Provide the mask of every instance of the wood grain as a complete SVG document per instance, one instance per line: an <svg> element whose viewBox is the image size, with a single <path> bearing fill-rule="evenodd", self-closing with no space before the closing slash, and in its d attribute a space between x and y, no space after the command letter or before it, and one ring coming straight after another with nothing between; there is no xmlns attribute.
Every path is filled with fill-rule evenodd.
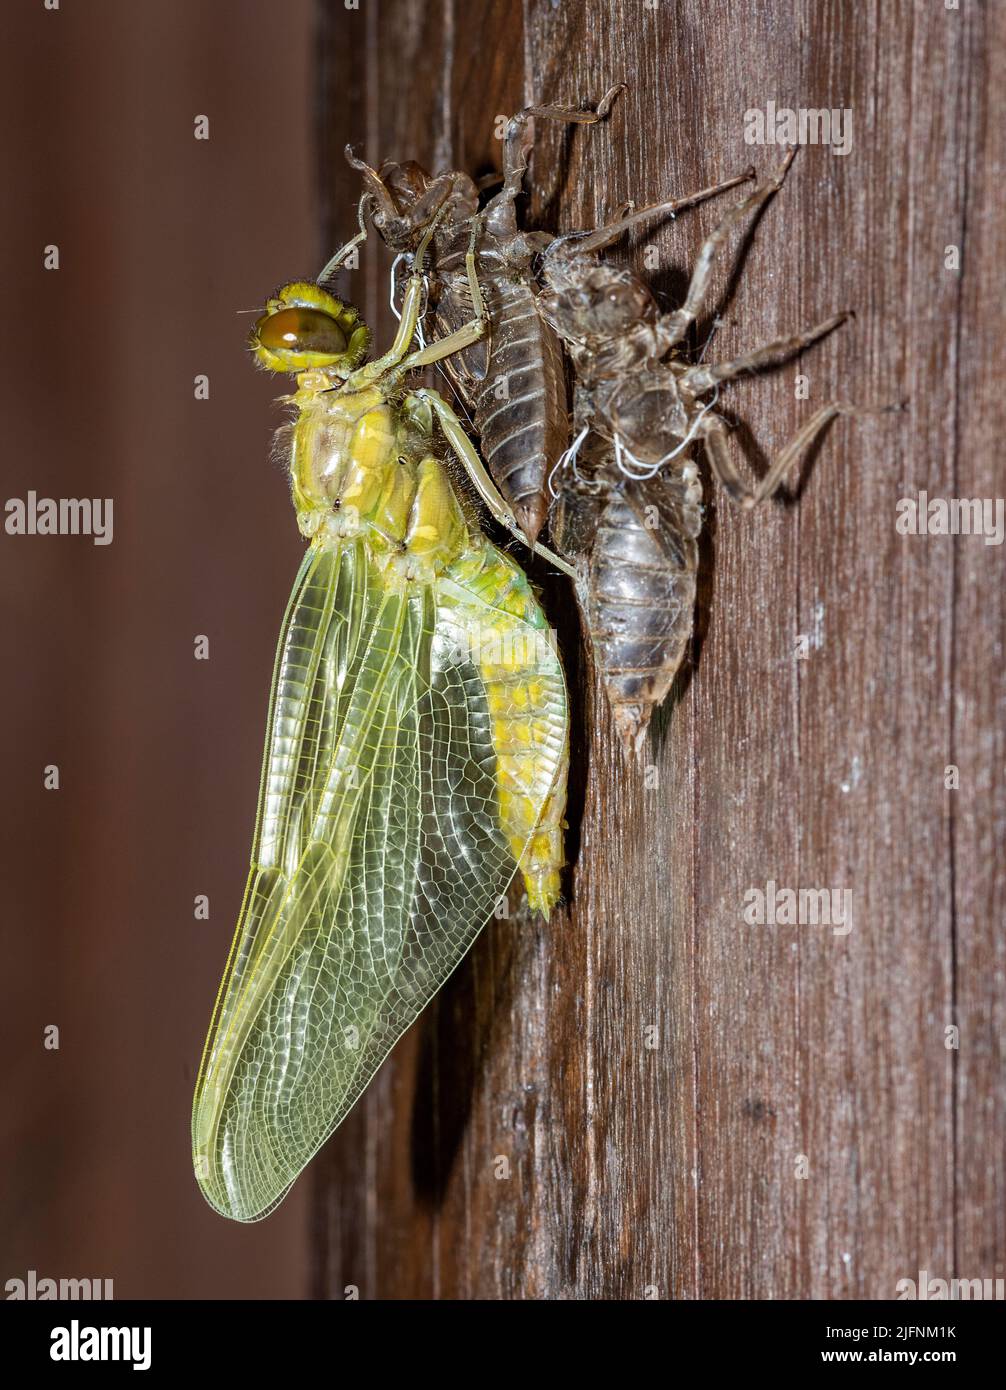
<svg viewBox="0 0 1006 1390"><path fill-rule="evenodd" d="M594 223L622 201L685 192L781 154L743 141L748 108L851 108L852 152L808 146L750 240L735 284L726 257L715 273L722 317L713 352L722 358L850 306L858 318L794 365L731 387L723 399L757 471L819 403L911 401L907 415L837 422L786 499L744 516L710 491L694 655L648 745L645 771L625 767L581 649L570 592L538 571L576 693L569 906L545 927L516 918L491 925L425 1017L405 1038L316 1166L314 1286L322 1296L513 1298L894 1298L900 1278L1003 1276L1006 1240L1003 1192L1004 620L1001 548L972 537L899 536L894 523L900 497L995 497L1003 492L997 352L1003 340L1003 13L973 2L846 5L838 0L661 0L654 4L369 0L356 12L333 0L320 9L320 149L325 235L333 245L351 230L357 190L340 150L351 139L372 163L389 157L480 172L499 166L496 120L532 100L595 100L613 80L629 83L608 124L589 131L540 130L529 183L528 224L557 230ZM748 926L741 917L746 893L771 881L790 888L850 888L854 925L846 936L818 926ZM647 244L659 257L645 272L671 307L721 205L709 204L615 252L642 272ZM383 339L389 335L385 255L371 245L350 288ZM947 766L960 768L960 789L945 790ZM960 248L961 269L946 269L946 247ZM809 377L809 399L796 399L797 373Z"/></svg>

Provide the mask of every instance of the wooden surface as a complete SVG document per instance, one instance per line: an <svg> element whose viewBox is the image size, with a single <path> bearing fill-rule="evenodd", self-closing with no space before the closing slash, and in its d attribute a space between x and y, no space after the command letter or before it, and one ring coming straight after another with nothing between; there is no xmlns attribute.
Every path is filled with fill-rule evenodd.
<svg viewBox="0 0 1006 1390"><path fill-rule="evenodd" d="M526 222L556 230L593 224L622 201L687 192L748 166L773 167L781 151L743 142L748 108L851 108L852 153L809 146L759 224L714 345L722 358L851 305L859 317L796 364L725 391L757 469L816 407L834 396L867 403L909 398L909 414L834 425L803 475L800 496L743 516L711 496L694 652L647 752L648 774L625 767L582 657L570 593L558 580L544 583L574 689L570 904L545 927L517 919L492 925L315 1165L315 1292L368 1297L893 1298L901 1278L1004 1275L1003 1107L1004 829L1003 549L972 537L899 536L894 525L900 497L995 497L1002 494L1003 7L812 0L659 0L658 4L365 0L358 11L323 4L319 167L328 244L351 232L357 187L340 154L347 139L374 164L389 157L484 172L500 165L494 123L529 101L593 101L615 80L630 84L606 126L571 134L540 127ZM848 936L817 926L748 926L741 917L746 893L771 881L792 888L850 888L854 923ZM692 260L722 205L710 204L655 232L653 282L673 308ZM370 246L348 290L386 339L386 257ZM641 270L646 237L618 252ZM809 376L809 400L794 399L797 372ZM947 246L959 246L962 270L945 268ZM959 790L944 789L949 764L960 768Z"/></svg>

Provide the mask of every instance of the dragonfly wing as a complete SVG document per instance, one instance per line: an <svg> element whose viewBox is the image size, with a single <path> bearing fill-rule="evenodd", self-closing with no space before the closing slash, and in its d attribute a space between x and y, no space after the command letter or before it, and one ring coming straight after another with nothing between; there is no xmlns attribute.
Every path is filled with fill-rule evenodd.
<svg viewBox="0 0 1006 1390"><path fill-rule="evenodd" d="M211 1206L241 1221L266 1216L355 1102L386 1055L465 954L515 873L515 855L500 826L497 762L485 684L471 638L486 604L475 595L443 598L427 585L389 588L361 542L310 548L291 597L277 657L252 865L243 907L204 1053L192 1119L196 1175ZM562 693L544 714L556 723L554 770L546 753L526 793L543 806L564 753L566 713L561 671L555 659L555 689ZM520 626L519 619L494 611L492 619Z"/></svg>

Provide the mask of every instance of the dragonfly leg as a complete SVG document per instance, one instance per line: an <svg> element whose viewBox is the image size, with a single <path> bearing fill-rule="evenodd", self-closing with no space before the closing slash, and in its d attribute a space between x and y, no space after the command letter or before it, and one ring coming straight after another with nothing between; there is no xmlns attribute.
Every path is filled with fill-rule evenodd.
<svg viewBox="0 0 1006 1390"><path fill-rule="evenodd" d="M503 498L468 437L459 418L436 391L426 388L419 388L410 394L416 399L428 404L436 416L442 430L452 449L465 468L481 499L500 524L524 544L575 581L578 577L576 570L546 547L537 542L531 543L522 530L508 502Z"/></svg>
<svg viewBox="0 0 1006 1390"><path fill-rule="evenodd" d="M795 146L788 154L777 172L728 212L700 249L684 304L677 310L665 316L663 321L672 332L667 345L672 346L683 338L703 307L708 290L710 273L715 258L733 227L746 216L760 207L781 187L797 149Z"/></svg>
<svg viewBox="0 0 1006 1390"><path fill-rule="evenodd" d="M385 380L389 388L396 383L400 376L426 360L433 361L480 337L481 329L465 341L454 344L428 358L423 358L423 352L407 355L416 333L424 289L423 260L428 246L445 211L443 205L427 228L416 250L413 269L407 283L398 329L392 347L385 353L356 370L346 382L348 389L357 390L379 380ZM433 344L430 348L439 348L458 335L451 335L440 344Z"/></svg>
<svg viewBox="0 0 1006 1390"><path fill-rule="evenodd" d="M475 247L482 220L476 216L473 220L472 231L465 260L467 276L475 315L473 319L446 336L409 355L400 364L400 371L404 373L434 363L484 338L489 338L490 324L477 275Z"/></svg>
<svg viewBox="0 0 1006 1390"><path fill-rule="evenodd" d="M625 84L617 84L606 92L593 111L561 105L531 106L514 115L508 124L504 138L503 167L503 186L486 206L483 216L497 222L499 214L512 219L514 202L521 191L533 140L528 122L537 117L573 124L593 124L605 119L619 93L624 90Z"/></svg>
<svg viewBox="0 0 1006 1390"><path fill-rule="evenodd" d="M368 233L364 218L364 207L371 194L364 192L359 201L357 211L357 218L360 229L358 233L336 252L326 265L317 278L316 283L323 286L331 277L353 250L357 246L367 239Z"/></svg>
<svg viewBox="0 0 1006 1390"><path fill-rule="evenodd" d="M851 316L851 311L843 311L800 333L774 341L726 362L697 365L684 371L680 379L689 389L698 394L710 389L715 384L764 367L778 364L795 355L839 326Z"/></svg>
<svg viewBox="0 0 1006 1390"><path fill-rule="evenodd" d="M673 216L679 211L697 204L752 178L754 174L753 168L739 175L708 187L698 192L633 210L632 204L627 205L628 210L584 237L565 243L569 251L575 254L587 254L601 250L611 244L627 231L646 219L659 216Z"/></svg>
<svg viewBox="0 0 1006 1390"><path fill-rule="evenodd" d="M710 465L715 476L731 500L745 509L750 509L769 498L778 490L790 468L836 416L865 416L904 409L903 403L867 408L841 402L832 402L815 412L773 459L766 474L756 486L752 487L740 476L728 445L728 429L723 419L710 412L703 421L698 433L703 437Z"/></svg>
<svg viewBox="0 0 1006 1390"><path fill-rule="evenodd" d="M474 319L448 335L429 344L424 348L413 353L401 361L398 369L403 373L411 371L438 361L474 343L484 337L487 331L487 319L483 317Z"/></svg>

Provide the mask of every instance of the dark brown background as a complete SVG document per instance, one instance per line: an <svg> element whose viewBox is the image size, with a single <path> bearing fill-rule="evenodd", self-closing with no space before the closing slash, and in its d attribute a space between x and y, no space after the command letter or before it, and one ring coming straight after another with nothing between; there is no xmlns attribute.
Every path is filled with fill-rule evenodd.
<svg viewBox="0 0 1006 1390"><path fill-rule="evenodd" d="M892 1297L901 1277L1003 1277L1004 728L1002 550L971 538L901 538L893 527L900 496L1002 496L1003 8L977 4L690 0L560 3L332 0L316 16L307 5L98 4L87 15L23 13L8 87L7 331L3 339L8 495L114 495L116 542L0 538L6 655L5 966L4 1274L114 1275L119 1295L324 1294L509 1297ZM852 107L853 153L807 148L758 228L714 348L723 357L851 304L859 318L795 366L730 388L724 400L768 453L825 399L911 399L909 415L834 426L805 476L801 498L743 517L712 497L694 657L647 752L659 785L623 767L580 655L568 590L545 582L576 692L570 908L547 925L493 924L286 1204L263 1225L238 1231L203 1209L188 1172L187 1115L193 1072L236 909L251 826L271 650L299 548L281 477L266 461L273 383L248 371L235 314L351 232L356 189L340 148L483 171L499 165L494 122L530 100L591 100L620 78L630 85L607 124L592 131L540 130L527 221L556 228L589 225L625 199L678 194L779 154L742 141L748 107ZM783 886L852 888L853 933L743 925L744 892L773 878ZM671 304L718 206L708 205L655 232L656 286ZM386 257L370 246L346 289L386 337ZM322 239L317 239L310 117L317 56ZM41 246L59 241L64 269L42 273ZM60 763L62 791L42 793L41 766ZM210 372L211 401L192 401L192 375ZM193 634L210 634L212 661L192 661ZM191 920L195 893L211 894L211 922ZM211 141L192 141L192 115L210 114ZM42 1051L43 1025L61 1024L61 1051ZM796 370L810 375L810 401L793 400ZM961 247L962 272L944 269L947 245ZM949 763L960 766L960 791L943 790ZM620 252L640 267L645 238Z"/></svg>
<svg viewBox="0 0 1006 1390"><path fill-rule="evenodd" d="M242 348L252 309L284 278L318 269L321 249L314 222L312 5L104 0L47 13L40 3L19 7L5 54L3 280L7 302L3 342L4 496L113 496L115 540L103 548L84 538L0 537L4 664L3 929L3 1194L0 1274L114 1278L116 1296L294 1296L308 1292L305 1184L269 1223L246 1229L223 1221L206 1206L192 1179L188 1122L195 1071L247 870L269 677L278 626L301 549L282 476L268 461L276 382L254 372ZM42 766L59 764L62 789L42 791ZM42 271L42 247L59 243L59 273ZM43 1051L42 1031L51 1022L61 1028L60 1051ZM195 894L210 895L210 921L193 920ZM210 400L194 401L193 377L210 375ZM193 660L195 635L210 636L210 661ZM195 115L210 116L210 141L193 139Z"/></svg>

